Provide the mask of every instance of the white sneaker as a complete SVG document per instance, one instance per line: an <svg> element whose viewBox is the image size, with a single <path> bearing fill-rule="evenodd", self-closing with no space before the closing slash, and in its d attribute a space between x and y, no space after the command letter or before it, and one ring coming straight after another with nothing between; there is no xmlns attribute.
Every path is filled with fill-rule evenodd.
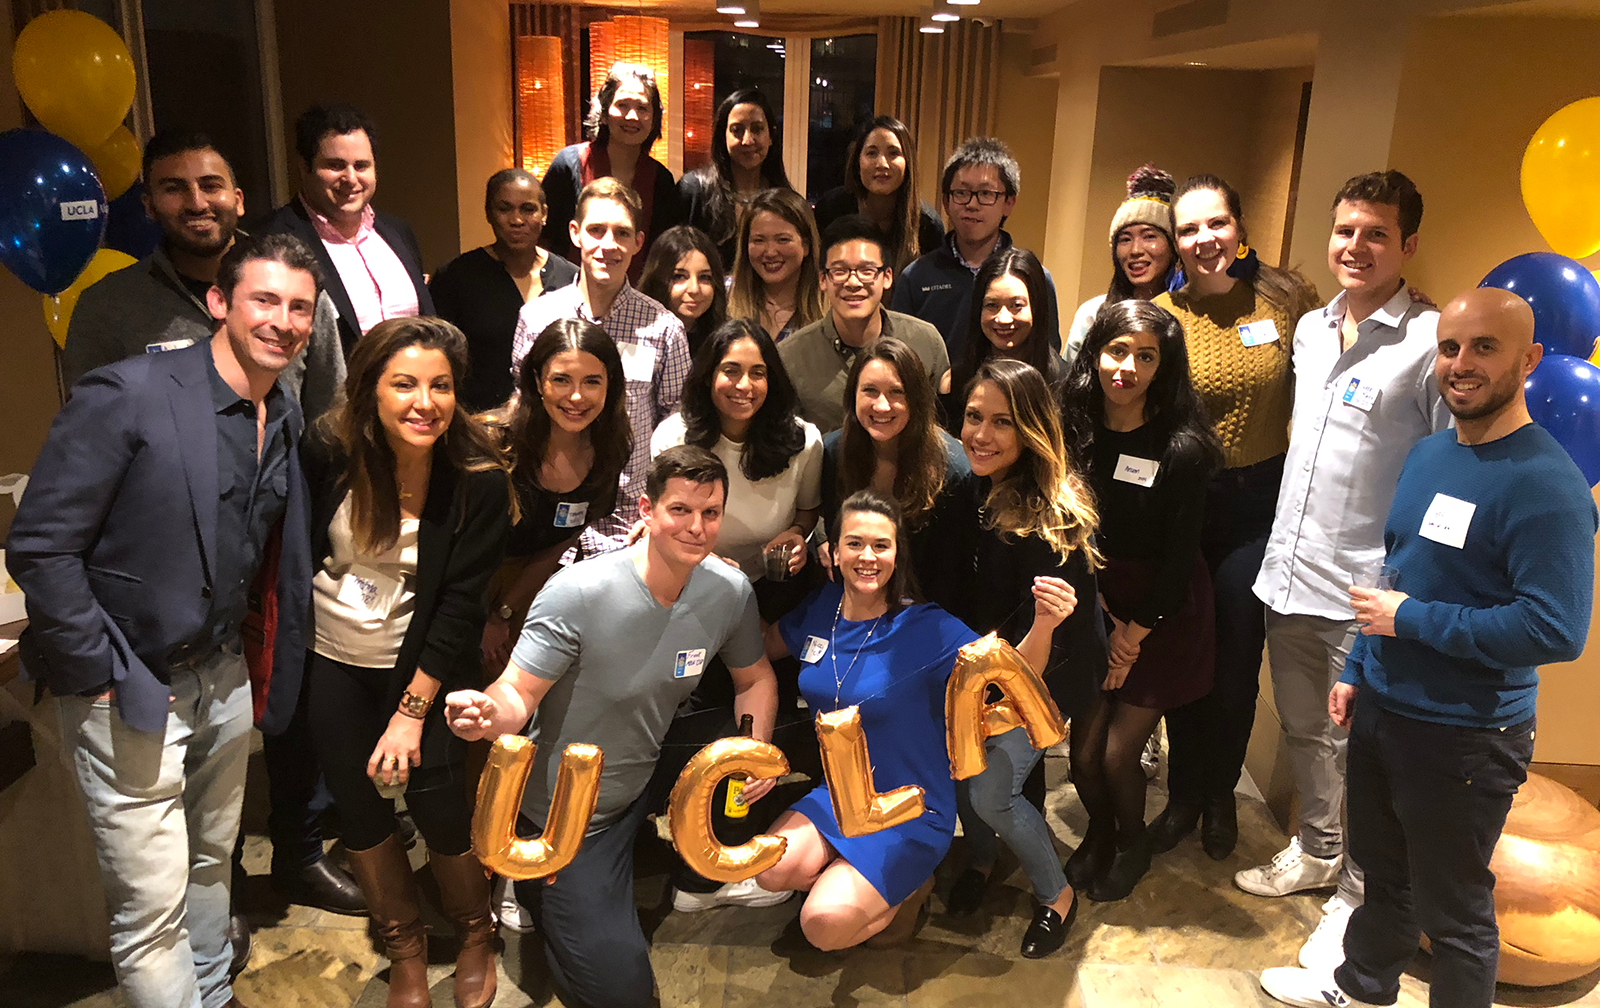
<svg viewBox="0 0 1600 1008"><path fill-rule="evenodd" d="M1382 1008L1375 1003L1357 1000L1343 992L1330 974L1295 967L1281 967L1264 970L1260 978L1261 987L1268 995L1281 1002L1303 1008Z"/></svg>
<svg viewBox="0 0 1600 1008"><path fill-rule="evenodd" d="M499 926L517 932L524 932L532 930L535 924L532 914L518 902L514 889L513 881L503 876L496 876L492 893L492 903Z"/></svg>
<svg viewBox="0 0 1600 1008"><path fill-rule="evenodd" d="M771 892L762 888L752 879L729 883L710 893L692 893L674 889L673 906L675 910L686 912L696 912L720 906L767 907L779 904L789 899L794 891Z"/></svg>
<svg viewBox="0 0 1600 1008"><path fill-rule="evenodd" d="M1298 960L1302 967L1331 975L1332 971L1344 961L1343 938L1354 907L1337 894L1323 904L1323 915L1316 928L1299 950Z"/></svg>
<svg viewBox="0 0 1600 1008"><path fill-rule="evenodd" d="M1239 871L1234 876L1235 884L1241 889L1257 896L1278 897L1305 890L1328 887L1337 884L1341 858L1320 858L1305 854L1297 837L1290 839L1289 846L1274 856L1270 864Z"/></svg>

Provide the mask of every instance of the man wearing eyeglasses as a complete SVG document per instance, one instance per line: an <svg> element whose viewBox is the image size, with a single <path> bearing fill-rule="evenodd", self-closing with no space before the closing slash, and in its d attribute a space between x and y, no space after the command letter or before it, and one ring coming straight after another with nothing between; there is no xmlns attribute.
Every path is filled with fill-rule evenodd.
<svg viewBox="0 0 1600 1008"><path fill-rule="evenodd" d="M892 270L885 265L885 236L873 222L862 215L848 215L835 220L822 235L821 284L831 306L819 321L800 329L779 345L779 355L799 397L801 415L825 435L842 427L844 416L844 393L848 374L859 352L880 337L892 336L903 341L919 356L934 387L949 366L949 355L938 330L926 321L883 308L883 298L892 281Z"/></svg>
<svg viewBox="0 0 1600 1008"><path fill-rule="evenodd" d="M943 210L952 227L942 244L907 266L895 288L891 305L894 310L927 321L935 326L945 342L950 360L960 360L966 344L966 333L974 278L986 258L1013 245L1012 238L1001 226L1013 212L1020 189L1020 170L1007 145L994 137L976 137L965 140L950 156L943 169L941 190ZM1059 333L1050 333L1052 346L1059 351ZM1054 284L1046 270L1052 300L1055 296Z"/></svg>

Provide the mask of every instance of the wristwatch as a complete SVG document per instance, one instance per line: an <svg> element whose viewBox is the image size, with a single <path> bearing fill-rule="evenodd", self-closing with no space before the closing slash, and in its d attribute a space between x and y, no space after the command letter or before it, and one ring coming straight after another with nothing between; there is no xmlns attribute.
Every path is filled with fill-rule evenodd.
<svg viewBox="0 0 1600 1008"><path fill-rule="evenodd" d="M515 610L508 605L502 604L496 610L496 615L503 620L509 621L515 614Z"/></svg>
<svg viewBox="0 0 1600 1008"><path fill-rule="evenodd" d="M403 693L398 705L399 712L413 718L420 719L424 717L432 705L433 699L419 696L406 689Z"/></svg>

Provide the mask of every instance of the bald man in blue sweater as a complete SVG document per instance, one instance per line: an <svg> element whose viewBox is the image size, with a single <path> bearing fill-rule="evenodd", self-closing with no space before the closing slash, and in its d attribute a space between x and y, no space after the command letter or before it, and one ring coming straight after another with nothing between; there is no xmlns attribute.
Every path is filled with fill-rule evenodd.
<svg viewBox="0 0 1600 1008"><path fill-rule="evenodd" d="M1385 527L1386 563L1398 572L1392 591L1351 587L1351 602L1362 632L1329 699L1330 717L1350 730L1347 781L1350 853L1366 874L1366 901L1351 917L1344 942L1345 960L1330 976L1303 969L1268 969L1260 978L1265 992L1288 1004L1307 1006L1394 1005L1401 974L1424 932L1432 943L1434 969L1428 1002L1436 1008L1490 1008L1499 953L1490 859L1533 753L1538 665L1573 660L1584 650L1594 583L1594 537L1600 522L1586 479L1554 438L1530 420L1523 383L1542 357L1529 305L1510 292L1486 288L1463 294L1444 309L1438 324L1435 376L1457 426L1419 441L1407 457Z"/></svg>

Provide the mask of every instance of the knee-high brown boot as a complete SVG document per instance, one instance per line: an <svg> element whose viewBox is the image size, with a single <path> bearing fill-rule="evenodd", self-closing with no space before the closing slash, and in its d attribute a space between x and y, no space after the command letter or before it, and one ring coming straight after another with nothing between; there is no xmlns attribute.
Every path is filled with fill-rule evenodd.
<svg viewBox="0 0 1600 1008"><path fill-rule="evenodd" d="M393 835L375 847L364 851L349 851L352 872L371 910L371 916L383 941L385 954L391 962L387 1008L430 1008L432 1002L427 979L426 933L420 919L417 888L405 849Z"/></svg>
<svg viewBox="0 0 1600 1008"><path fill-rule="evenodd" d="M472 852L450 857L429 851L429 863L438 886L445 915L454 923L460 944L454 979L454 997L457 1008L488 1008L496 993L497 977L493 944L494 924L490 908L490 887L484 868Z"/></svg>

